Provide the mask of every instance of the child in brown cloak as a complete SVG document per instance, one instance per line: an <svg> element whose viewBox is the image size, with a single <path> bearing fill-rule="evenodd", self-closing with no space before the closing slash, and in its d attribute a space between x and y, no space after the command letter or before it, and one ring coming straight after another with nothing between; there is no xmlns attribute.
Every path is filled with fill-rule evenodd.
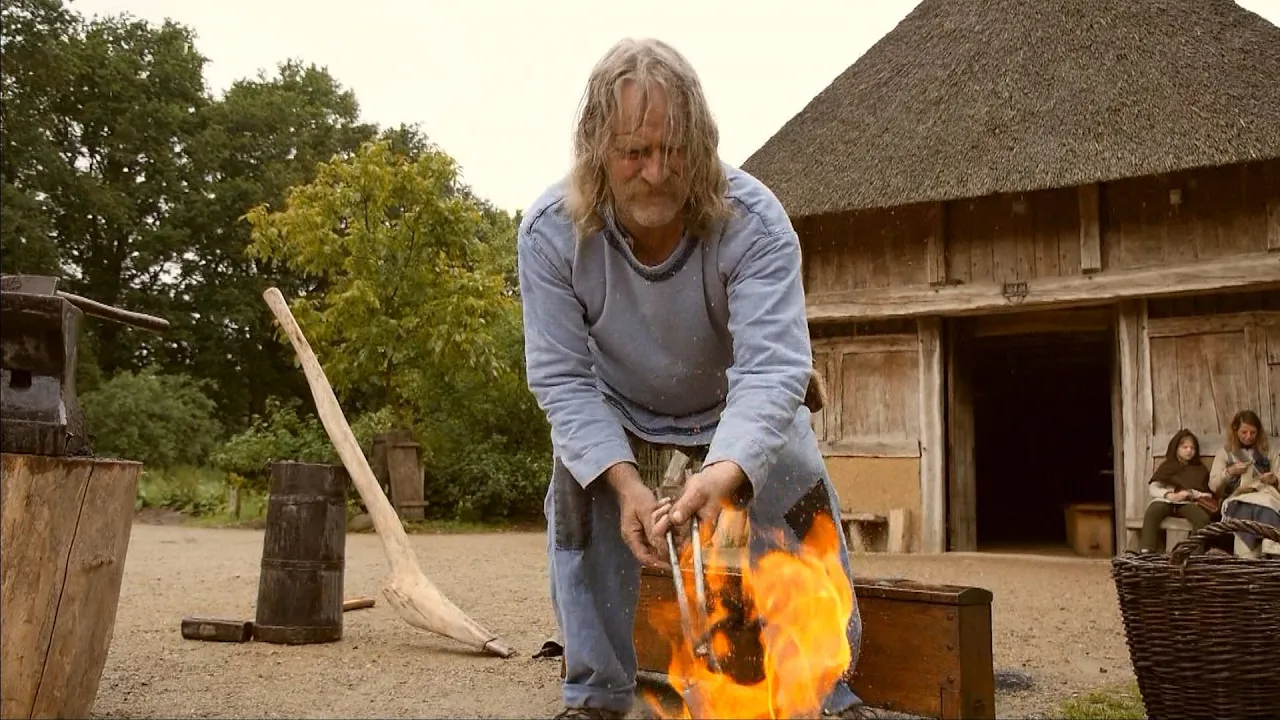
<svg viewBox="0 0 1280 720"><path fill-rule="evenodd" d="M1197 438L1189 429L1178 430L1170 441L1164 458L1149 480L1151 500L1145 513L1141 533L1140 550L1152 552L1160 551L1161 523L1168 517L1178 517L1188 520L1195 530L1211 523L1211 514L1218 512L1218 503L1209 485L1209 472L1200 459L1200 446Z"/></svg>

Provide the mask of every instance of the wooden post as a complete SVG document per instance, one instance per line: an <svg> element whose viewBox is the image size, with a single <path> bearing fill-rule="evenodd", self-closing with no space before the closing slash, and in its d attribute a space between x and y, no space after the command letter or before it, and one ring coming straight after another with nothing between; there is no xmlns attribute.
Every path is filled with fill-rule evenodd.
<svg viewBox="0 0 1280 720"><path fill-rule="evenodd" d="M75 457L57 457L4 453L0 481L0 532L5 546L0 571L0 614L4 619L0 637L0 716L7 718L60 717L89 717L113 634L133 518L140 463Z"/></svg>
<svg viewBox="0 0 1280 720"><path fill-rule="evenodd" d="M349 478L344 466L277 461L272 467L254 631L256 640L284 644L304 644L336 641L342 639L343 617L346 524L345 509Z"/></svg>
<svg viewBox="0 0 1280 720"><path fill-rule="evenodd" d="M424 481L422 464L419 451L420 447L416 442L401 440L387 444L387 462L392 490L391 499L400 517L405 520L422 520L425 516Z"/></svg>
<svg viewBox="0 0 1280 720"><path fill-rule="evenodd" d="M918 318L919 374L921 529L921 550L926 553L942 553L947 551L947 498L945 416L945 399L942 330L942 319L937 317Z"/></svg>

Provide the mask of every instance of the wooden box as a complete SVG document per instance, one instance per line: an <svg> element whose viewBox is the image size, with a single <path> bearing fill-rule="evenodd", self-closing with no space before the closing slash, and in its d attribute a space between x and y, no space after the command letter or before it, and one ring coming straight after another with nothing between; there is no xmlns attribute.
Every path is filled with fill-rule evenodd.
<svg viewBox="0 0 1280 720"><path fill-rule="evenodd" d="M995 718L991 620L992 593L982 588L920 584L904 580L856 578L855 593L863 621L863 640L860 656L850 680L853 688L867 705L915 715L940 718ZM650 676L664 675L670 664L670 638L680 629L653 626L649 607L658 603L675 603L675 594L669 571L646 567L642 570L639 603L634 633L639 669ZM708 572L728 574L727 584L740 587L740 575L735 568L708 568ZM728 664L759 662L759 658L735 657Z"/></svg>
<svg viewBox="0 0 1280 720"><path fill-rule="evenodd" d="M1104 503L1079 503L1066 506L1065 515L1068 544L1076 554L1088 557L1111 557L1114 553L1114 542L1113 505Z"/></svg>

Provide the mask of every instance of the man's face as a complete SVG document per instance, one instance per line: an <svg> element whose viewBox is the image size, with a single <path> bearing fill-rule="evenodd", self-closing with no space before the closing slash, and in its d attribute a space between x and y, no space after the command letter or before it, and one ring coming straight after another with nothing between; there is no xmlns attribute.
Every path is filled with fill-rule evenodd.
<svg viewBox="0 0 1280 720"><path fill-rule="evenodd" d="M662 87L654 86L644 98L637 83L628 81L622 88L620 113L614 124L608 164L608 178L616 209L623 219L647 228L660 228L678 221L689 191L684 176L684 153L682 147L668 146L667 127L668 98Z"/></svg>

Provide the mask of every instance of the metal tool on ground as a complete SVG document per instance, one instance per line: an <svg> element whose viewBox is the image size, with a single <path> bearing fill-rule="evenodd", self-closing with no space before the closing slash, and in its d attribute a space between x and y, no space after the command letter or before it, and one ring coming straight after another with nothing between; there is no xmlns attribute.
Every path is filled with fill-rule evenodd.
<svg viewBox="0 0 1280 720"><path fill-rule="evenodd" d="M391 576L383 589L385 597L405 622L415 627L449 637L487 653L508 659L515 653L499 637L474 621L448 599L423 573L399 518L379 484L362 449L354 436L323 370L279 290L271 286L263 294L264 299L294 348L306 377L321 421L373 521L391 569Z"/></svg>
<svg viewBox="0 0 1280 720"><path fill-rule="evenodd" d="M158 331L166 329L169 324L165 319L121 309L58 290L59 277L24 275L0 275L0 408L0 448L5 452L53 456L86 456L91 454L90 436L78 402L76 387L76 370L83 317L87 314L140 328Z"/></svg>

